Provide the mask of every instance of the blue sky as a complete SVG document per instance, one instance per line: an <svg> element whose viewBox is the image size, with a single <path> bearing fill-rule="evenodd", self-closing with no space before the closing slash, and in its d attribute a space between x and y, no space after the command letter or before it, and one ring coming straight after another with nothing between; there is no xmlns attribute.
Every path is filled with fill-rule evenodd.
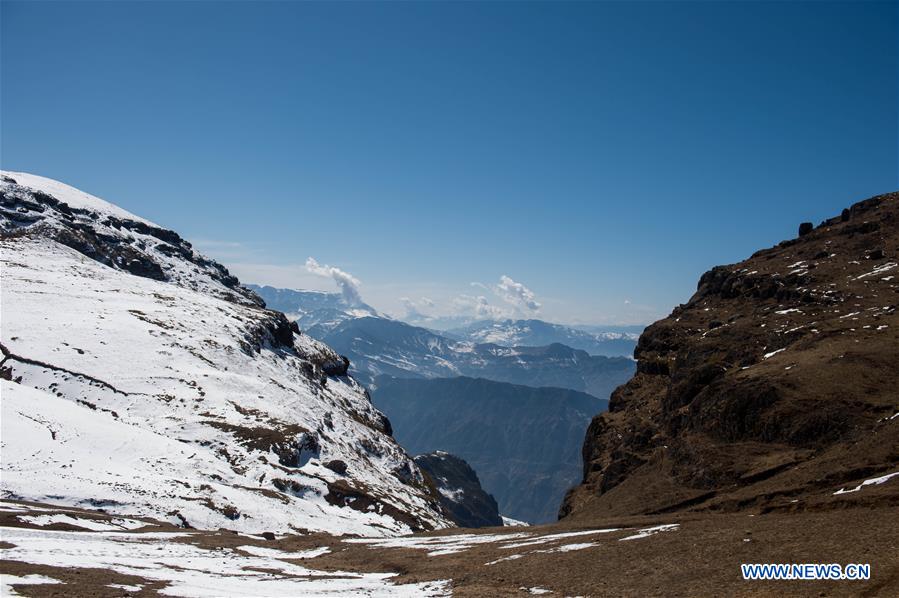
<svg viewBox="0 0 899 598"><path fill-rule="evenodd" d="M799 221L826 219L857 199L899 188L897 3L856 2L336 3L262 2L2 2L0 163L4 169L29 171L67 182L178 231L250 282L334 290L334 282L306 270L308 256L352 274L366 302L397 315L404 296L431 314L469 313L482 295L489 310L530 314L536 301L542 318L560 322L625 323L652 321L689 297L701 272L795 235ZM518 288L500 284L505 275L533 292L530 308Z"/></svg>

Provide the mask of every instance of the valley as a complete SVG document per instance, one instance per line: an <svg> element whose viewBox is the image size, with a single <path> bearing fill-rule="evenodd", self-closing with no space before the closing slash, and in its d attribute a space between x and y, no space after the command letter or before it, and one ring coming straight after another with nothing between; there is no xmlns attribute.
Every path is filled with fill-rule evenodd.
<svg viewBox="0 0 899 598"><path fill-rule="evenodd" d="M542 347L473 344L383 317L366 307L342 308L313 324L361 363L307 333L175 233L63 184L25 173L2 174L2 476L0 480L0 570L4 592L31 596L412 595L416 596L613 595L635 596L760 595L893 596L899 579L899 419L895 393L899 316L896 311L899 193L872 197L738 264L715 267L701 277L693 298L641 333L632 362L554 344ZM868 563L871 580L746 581L740 571L744 563ZM509 380L541 381L543 371L585 389L594 365L602 388L615 388L608 401L574 388L524 385ZM472 363L506 380L465 376ZM535 526L516 525L508 516L542 522ZM405 359L415 349L424 366Z"/></svg>
<svg viewBox="0 0 899 598"><path fill-rule="evenodd" d="M285 312L305 332L350 359L350 374L369 388L374 403L391 420L397 441L413 455L442 449L463 458L474 467L485 490L497 498L503 515L532 523L555 521L562 496L580 479L580 454L583 432L593 415L606 408L609 394L633 375L636 363L628 356L594 354L559 343L564 341L599 352L633 351L632 332L589 333L537 320L474 322L464 329L442 332L412 325L383 315L365 303L350 305L341 294L251 286L268 304ZM527 342L551 344L525 346Z"/></svg>

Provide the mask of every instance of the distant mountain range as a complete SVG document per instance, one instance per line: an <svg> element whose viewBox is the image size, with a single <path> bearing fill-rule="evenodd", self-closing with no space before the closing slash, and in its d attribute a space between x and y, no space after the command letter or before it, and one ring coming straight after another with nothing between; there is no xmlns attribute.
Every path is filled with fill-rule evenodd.
<svg viewBox="0 0 899 598"><path fill-rule="evenodd" d="M334 293L310 290L296 290L246 284L245 287L255 292L264 299L267 307L284 313L290 318L296 320L301 329L314 338L320 338L345 321L363 317L385 317L372 307L364 303L352 306L347 304L340 293Z"/></svg>
<svg viewBox="0 0 899 598"><path fill-rule="evenodd" d="M484 320L476 322L461 328L452 329L445 332L447 337L475 343L490 343L506 347L521 346L543 346L557 343L585 351L591 355L618 356L632 356L641 327L629 327L625 329L605 330L594 328L590 330L580 329L535 319L519 320L508 319L501 321Z"/></svg>
<svg viewBox="0 0 899 598"><path fill-rule="evenodd" d="M314 291L297 291L247 285L264 299L269 307L277 309L296 319L301 329L312 337L322 341L350 359L352 375L365 384L372 384L376 376L387 375L399 378L440 378L467 376L538 387L553 386L586 392L605 399L614 388L628 380L634 371L634 363L630 358L593 355L551 339L564 337L588 346L591 338L598 344L598 335L536 320L496 322L497 327L490 329L486 321L473 325L465 332L459 329L451 335L408 324L382 315L368 305L347 306L340 294ZM545 345L517 345L471 340L483 336L501 336L500 331L505 331L505 343L516 339L536 341L549 340ZM632 343L628 338L608 339L609 343Z"/></svg>
<svg viewBox="0 0 899 598"><path fill-rule="evenodd" d="M483 489L495 497L502 514L533 523L554 521L566 490L580 481L582 474L581 449L584 431L593 416L607 407L607 402L588 394L560 388L536 388L463 377L448 379L399 379L382 376L377 378L373 398L374 405L386 414L392 423L396 439L410 452L419 454L442 449L462 458L476 470Z"/></svg>

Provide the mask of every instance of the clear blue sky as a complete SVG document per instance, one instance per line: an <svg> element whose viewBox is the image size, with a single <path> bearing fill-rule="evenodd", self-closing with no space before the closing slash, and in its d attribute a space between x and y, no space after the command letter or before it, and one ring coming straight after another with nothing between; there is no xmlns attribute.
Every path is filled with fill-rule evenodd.
<svg viewBox="0 0 899 598"><path fill-rule="evenodd" d="M302 267L307 257L344 269L363 282L361 295L376 306L400 314L399 297L406 296L435 313L463 309L459 295L483 295L492 306L511 308L493 288L504 274L532 289L544 318L557 321L630 322L655 319L689 297L701 272L795 235L799 221L828 218L853 201L898 188L897 3L747 2L450 3L146 2L2 2L2 166L65 181L178 231L224 262L246 281L334 289L331 281L313 277Z"/></svg>

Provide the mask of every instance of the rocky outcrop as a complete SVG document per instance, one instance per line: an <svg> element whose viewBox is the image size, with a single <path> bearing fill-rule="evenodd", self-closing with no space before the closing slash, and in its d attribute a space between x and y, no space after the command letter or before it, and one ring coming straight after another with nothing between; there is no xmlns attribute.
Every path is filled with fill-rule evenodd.
<svg viewBox="0 0 899 598"><path fill-rule="evenodd" d="M109 211L73 206L42 190L31 187L11 176L5 176L0 191L0 235L6 238L18 236L40 236L49 237L104 265L141 277L189 285L196 290L213 291L222 299L263 308L265 303L253 292L240 286L238 279L229 273L225 267L195 251L191 244L176 233L143 220L126 217L127 213L109 205ZM191 271L185 271L185 266L191 267Z"/></svg>
<svg viewBox="0 0 899 598"><path fill-rule="evenodd" d="M899 194L894 193L865 200L815 227L800 226L800 237L761 251L741 263L713 268L701 277L694 297L642 333L636 350L637 374L612 394L608 412L594 417L583 445L583 483L568 493L559 514L564 517L657 513L677 510L812 509L887 499L878 493L835 493L843 486L899 470L899 404L895 392L899 379Z"/></svg>
<svg viewBox="0 0 899 598"><path fill-rule="evenodd" d="M504 525L496 500L481 487L477 474L463 459L442 451L437 451L415 457L415 462L429 477L436 489L441 506L447 511L451 520L459 526L472 528Z"/></svg>

